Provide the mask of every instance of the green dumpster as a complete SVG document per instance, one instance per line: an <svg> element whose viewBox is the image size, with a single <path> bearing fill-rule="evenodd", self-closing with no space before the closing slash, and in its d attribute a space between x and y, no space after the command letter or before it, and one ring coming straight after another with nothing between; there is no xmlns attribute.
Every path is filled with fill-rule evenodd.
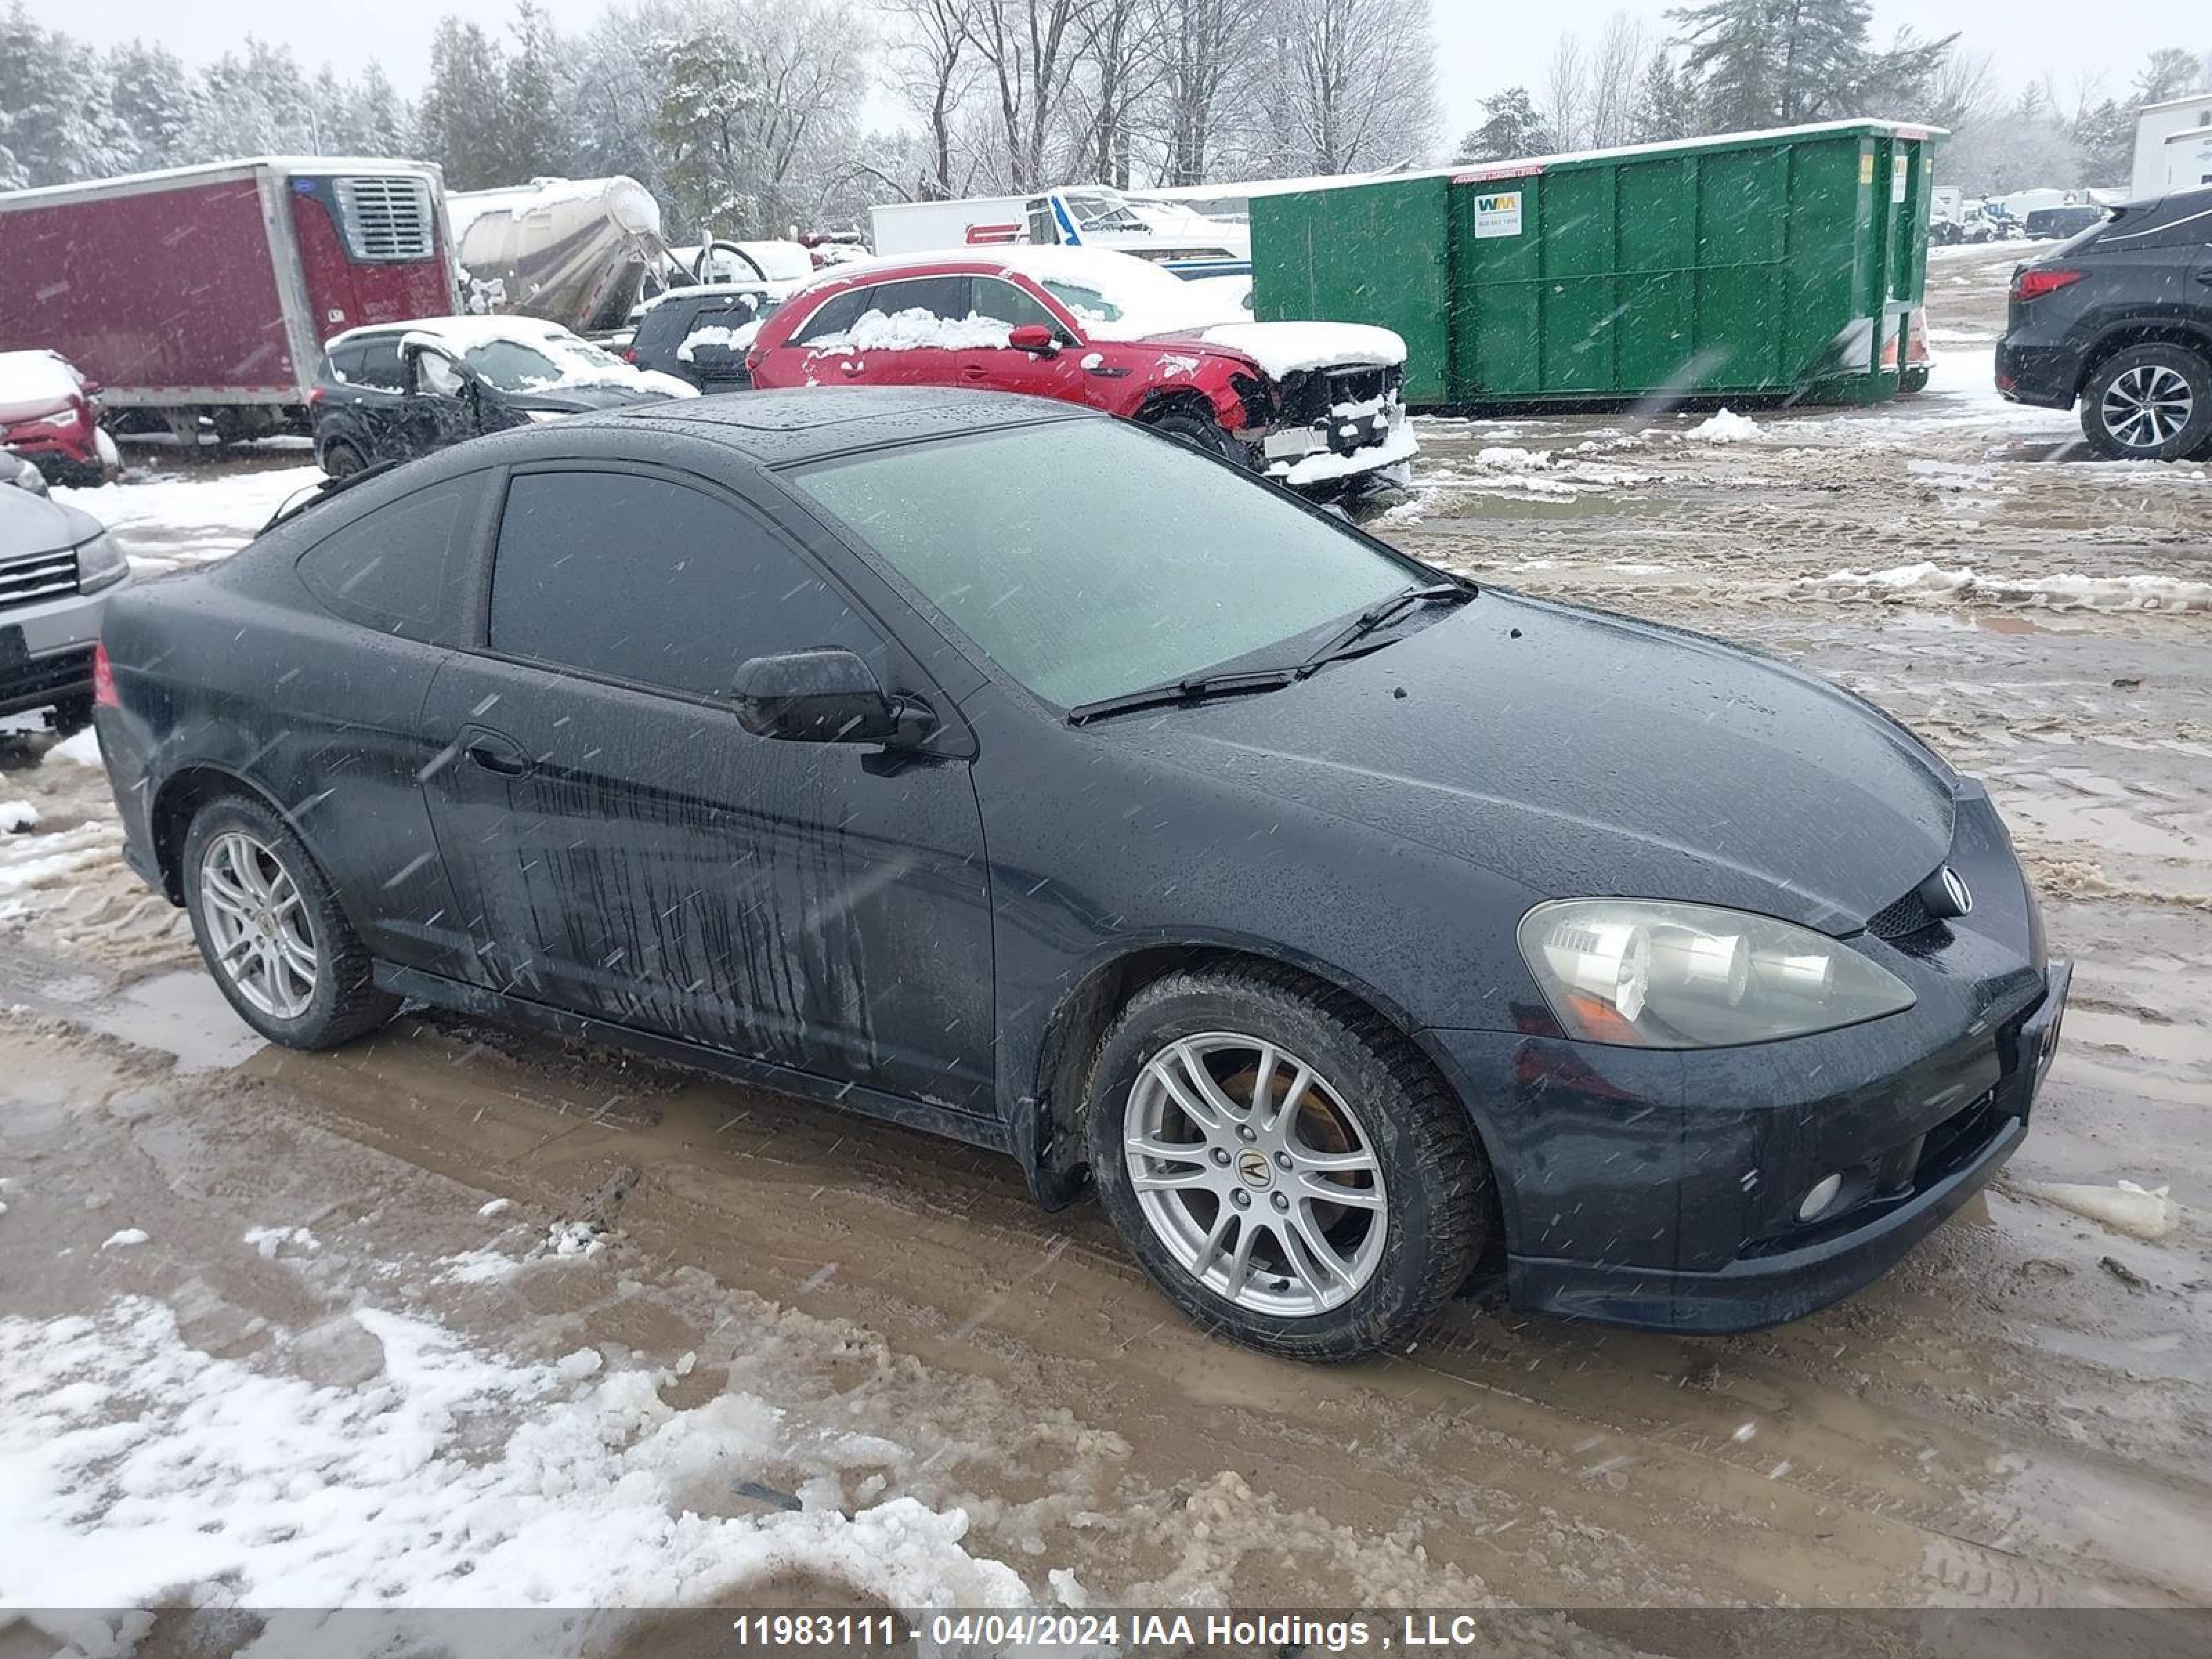
<svg viewBox="0 0 2212 1659"><path fill-rule="evenodd" d="M1395 329L1407 342L1406 399L1419 407L1555 404L1675 398L1873 401L1895 394L1924 346L1916 321L1924 292L1933 128L1857 120L1412 175L1252 198L1253 310L1259 319L1364 322Z"/></svg>

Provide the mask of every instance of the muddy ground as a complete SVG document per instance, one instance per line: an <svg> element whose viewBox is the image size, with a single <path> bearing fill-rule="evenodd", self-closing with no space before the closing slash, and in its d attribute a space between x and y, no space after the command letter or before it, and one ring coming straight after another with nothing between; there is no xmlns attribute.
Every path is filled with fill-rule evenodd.
<svg viewBox="0 0 2212 1659"><path fill-rule="evenodd" d="M1376 526L1419 555L1507 585L1660 618L1775 651L1874 697L1989 781L2045 894L2052 947L2078 963L2066 1042L2027 1142L1997 1186L1869 1291L1787 1329L1693 1341L1534 1320L1471 1297L1402 1352L1337 1370L1280 1364L1197 1337L1127 1263L1095 1206L1037 1213L1010 1163L737 1086L443 1018L406 1016L374 1040L313 1057L259 1048L200 975L179 921L121 870L103 777L27 738L0 762L0 800L31 803L46 863L0 893L0 1316L35 1323L149 1297L199 1353L340 1389L371 1387L382 1364L359 1310L403 1310L526 1361L591 1346L613 1368L659 1369L661 1401L681 1415L740 1389L785 1414L774 1454L684 1489L686 1506L736 1518L781 1508L779 1493L848 1512L896 1497L969 1517L963 1550L1010 1567L1037 1595L1122 1602L1225 1597L1243 1604L1449 1603L1570 1607L1597 1645L1633 1606L2177 1606L2212 1602L2212 468L2102 467L2081 459L2070 417L2008 410L1985 392L2004 262L1968 250L1937 264L1931 317L1946 362L1929 396L1879 410L1752 411L1753 432L1698 414L1430 423L1415 494ZM2129 1238L2038 1195L2051 1183L2170 1187L2180 1224L2157 1243ZM768 1564L685 1583L683 1597L798 1601L895 1594L884 1581ZM869 1458L825 1450L830 1427L885 1448ZM298 1227L314 1245L246 1243L249 1231ZM127 538L158 556L165 527L149 518Z"/></svg>

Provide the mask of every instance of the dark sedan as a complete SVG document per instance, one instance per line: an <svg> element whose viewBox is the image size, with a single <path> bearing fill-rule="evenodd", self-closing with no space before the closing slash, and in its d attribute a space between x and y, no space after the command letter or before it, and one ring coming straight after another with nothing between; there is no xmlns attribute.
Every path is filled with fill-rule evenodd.
<svg viewBox="0 0 2212 1659"><path fill-rule="evenodd" d="M2034 901L1987 795L1875 709L1813 678L1704 639L1454 580L1184 444L1063 404L945 391L833 389L660 405L498 435L327 495L223 565L122 596L109 611L99 729L136 869L189 912L205 959L239 1012L275 1042L325 1047L374 1029L407 999L617 1042L1009 1152L1048 1206L1094 1184L1130 1249L1200 1324L1289 1356L1335 1359L1397 1340L1492 1261L1522 1306L1622 1322L1727 1331L1800 1316L1869 1281L1985 1182L2021 1139L2056 1037L2068 971L2046 959Z"/></svg>

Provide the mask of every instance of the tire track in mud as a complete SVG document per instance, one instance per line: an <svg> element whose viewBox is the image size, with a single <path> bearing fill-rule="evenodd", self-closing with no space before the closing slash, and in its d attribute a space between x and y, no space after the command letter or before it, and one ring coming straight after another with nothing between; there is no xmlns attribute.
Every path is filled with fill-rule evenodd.
<svg viewBox="0 0 2212 1659"><path fill-rule="evenodd" d="M933 1367L977 1374L1121 1429L1139 1468L1162 1486L1218 1463L1291 1505L1315 1503L1332 1522L1372 1529L1419 1514L1429 1557L1479 1575L1494 1594L1521 1601L1735 1600L1816 1605L1989 1595L2027 1605L2179 1601L2212 1596L2212 1574L2139 1567L2068 1516L2116 1491L2188 1534L2212 1531L2212 1486L2114 1461L2100 1466L2003 1417L1981 1422L1934 1402L1992 1379L1994 1367L1948 1356L1928 1368L1962 1374L1934 1389L1911 1362L1948 1339L1912 1311L1856 1304L1780 1335L1718 1345L1550 1325L1459 1307L1408 1352L1347 1370L1307 1370L1201 1340L1148 1289L1091 1207L1050 1218L1030 1211L1012 1170L983 1156L774 1099L684 1083L658 1095L649 1127L593 1124L585 1089L502 1061L457 1073L439 1054L465 1033L430 1028L330 1056L265 1055L249 1069L301 1088L341 1133L558 1209L627 1165L638 1174L621 1219L627 1248L690 1264L811 1313L856 1319ZM1828 1377L1845 1350L1881 1382L1875 1396ZM1992 1493L2039 1482L2034 1511Z"/></svg>

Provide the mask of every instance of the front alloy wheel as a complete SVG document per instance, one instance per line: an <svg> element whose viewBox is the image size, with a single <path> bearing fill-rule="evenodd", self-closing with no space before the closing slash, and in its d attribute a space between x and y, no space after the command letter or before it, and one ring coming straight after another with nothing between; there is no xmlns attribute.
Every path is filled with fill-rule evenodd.
<svg viewBox="0 0 2212 1659"><path fill-rule="evenodd" d="M1304 1060L1261 1038L1236 1032L1210 1032L1172 1042L1146 1064L1127 1100L1123 1130L1130 1183L1146 1221L1179 1265L1204 1287L1243 1309L1266 1316L1300 1317L1327 1312L1352 1297L1373 1275L1386 1234L1389 1199L1370 1135L1342 1096Z"/></svg>
<svg viewBox="0 0 2212 1659"><path fill-rule="evenodd" d="M1203 1328L1270 1352L1306 1360L1345 1360L1405 1340L1466 1280L1493 1232L1489 1170L1463 1106L1409 1039L1355 997L1285 966L1233 958L1168 973L1133 993L1099 1043L1084 1097L1085 1135L1096 1188L1118 1234L1162 1291Z"/></svg>
<svg viewBox="0 0 2212 1659"><path fill-rule="evenodd" d="M200 866L200 894L215 964L244 1000L264 1014L281 1020L298 1019L307 1012L314 994L320 964L313 933L299 885L274 851L243 830L231 830L213 838L205 846Z"/></svg>

